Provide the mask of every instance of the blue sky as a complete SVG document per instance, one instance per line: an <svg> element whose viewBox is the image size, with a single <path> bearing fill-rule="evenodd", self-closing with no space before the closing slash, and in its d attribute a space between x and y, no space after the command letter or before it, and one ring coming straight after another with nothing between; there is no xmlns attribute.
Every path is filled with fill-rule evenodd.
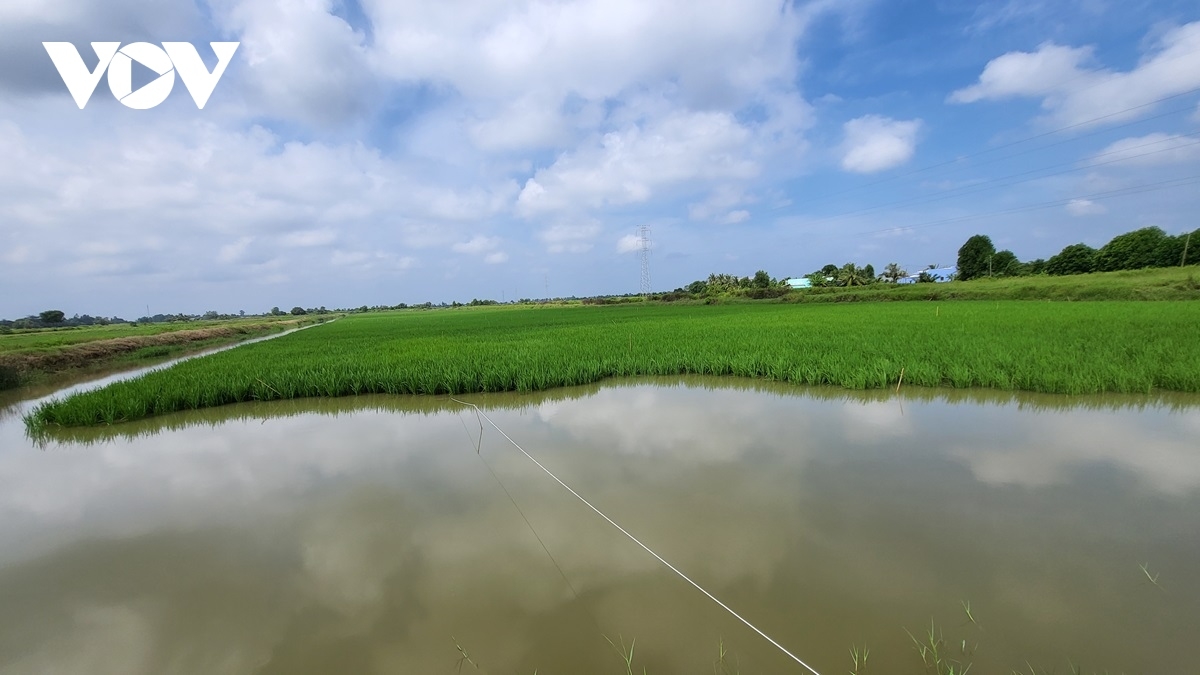
<svg viewBox="0 0 1200 675"><path fill-rule="evenodd" d="M261 312L273 306L347 306L636 292L640 281L635 232L644 223L653 228L652 286L667 291L713 272L797 277L829 263L947 265L968 236L983 232L1024 260L1048 256L1079 240L1099 247L1115 234L1153 224L1175 234L1200 225L1200 8L1187 2L1023 1L968 3L929 1L619 0L429 2L378 0L57 0L0 6L0 316L12 318L48 309L129 317L158 312ZM153 42L192 40L212 67L209 40L239 41L240 48L202 111L178 82L166 102L150 111L125 108L100 84L85 110L77 109L40 42L71 41L90 59L89 41Z"/></svg>

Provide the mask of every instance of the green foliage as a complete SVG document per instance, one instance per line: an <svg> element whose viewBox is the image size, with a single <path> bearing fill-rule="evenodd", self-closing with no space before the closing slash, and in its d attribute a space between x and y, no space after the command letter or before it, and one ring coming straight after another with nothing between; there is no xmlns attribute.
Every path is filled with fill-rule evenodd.
<svg viewBox="0 0 1200 675"><path fill-rule="evenodd" d="M1015 254L1009 250L1003 250L996 253L992 258L990 262L991 276L1018 276L1023 270L1020 262Z"/></svg>
<svg viewBox="0 0 1200 675"><path fill-rule="evenodd" d="M60 310L47 310L40 313L39 316L40 321L45 324L58 324L63 322L65 318L65 313Z"/></svg>
<svg viewBox="0 0 1200 675"><path fill-rule="evenodd" d="M1045 267L1047 273L1053 275L1067 275L1091 273L1096 270L1097 251L1084 243L1078 243L1066 247L1058 254L1050 258Z"/></svg>
<svg viewBox="0 0 1200 675"><path fill-rule="evenodd" d="M1148 227L1132 231L1115 237L1098 251L1096 257L1096 271L1113 271L1154 267L1162 267L1178 264L1179 255L1182 251L1182 241L1176 253L1173 240L1159 227Z"/></svg>
<svg viewBox="0 0 1200 675"><path fill-rule="evenodd" d="M837 285L849 287L866 285L874 280L873 275L869 276L865 274L865 270L852 263L846 263L843 267L839 269L835 277Z"/></svg>
<svg viewBox="0 0 1200 675"><path fill-rule="evenodd" d="M1047 260L1039 258L1022 264L1019 274L1023 276L1044 274L1046 272Z"/></svg>
<svg viewBox="0 0 1200 675"><path fill-rule="evenodd" d="M437 395L503 391L528 391L590 383L609 377L690 374L727 375L859 389L894 386L903 367L905 385L1002 388L1064 393L1176 391L1200 391L1200 341L1195 340L1195 326L1200 324L1200 302L1148 303L1127 302L1039 303L1011 302L941 303L938 312L925 303L833 305L743 304L705 307L649 304L590 307L501 307L452 312L410 312L358 314L274 340L241 347L39 406L27 420L32 429L109 423L245 401L383 393Z"/></svg>
<svg viewBox="0 0 1200 675"><path fill-rule="evenodd" d="M988 262L996 253L993 243L987 235L974 235L968 239L958 251L957 266L958 278L964 281L988 275Z"/></svg>
<svg viewBox="0 0 1200 675"><path fill-rule="evenodd" d="M305 309L301 307L297 306L290 309L290 314L295 316L302 315L307 313Z"/></svg>

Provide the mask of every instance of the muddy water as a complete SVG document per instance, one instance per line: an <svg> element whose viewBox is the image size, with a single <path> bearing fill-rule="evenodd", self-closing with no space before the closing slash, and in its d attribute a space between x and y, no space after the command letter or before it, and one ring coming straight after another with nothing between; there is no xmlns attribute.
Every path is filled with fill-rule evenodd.
<svg viewBox="0 0 1200 675"><path fill-rule="evenodd" d="M572 497L495 432L475 415L444 399L362 397L238 406L70 435L36 448L25 437L15 414L0 421L0 673L453 673L619 673L625 667L609 642L635 644L634 667L656 674L712 672L720 643L728 650L729 673L807 673L676 576ZM472 396L498 425L573 488L824 675L849 671L851 646L869 646L869 673L924 673L908 631L922 639L933 621L950 657L974 663L972 672L992 673L1027 667L1070 673L1068 660L1089 672L1194 673L1194 639L1200 619L1200 397L1073 398L915 390L895 395L779 387L735 380L690 379L619 382L529 396Z"/></svg>

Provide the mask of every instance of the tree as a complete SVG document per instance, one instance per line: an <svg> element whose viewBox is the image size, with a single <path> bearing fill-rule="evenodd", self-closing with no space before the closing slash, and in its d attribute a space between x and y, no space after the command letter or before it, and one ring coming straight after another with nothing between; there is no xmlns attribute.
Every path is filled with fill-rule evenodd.
<svg viewBox="0 0 1200 675"><path fill-rule="evenodd" d="M812 287L823 287L831 285L831 282L827 281L827 276L821 271L816 271L804 277L809 280Z"/></svg>
<svg viewBox="0 0 1200 675"><path fill-rule="evenodd" d="M864 275L868 284L876 280L876 275L875 270L871 264L866 264L862 269Z"/></svg>
<svg viewBox="0 0 1200 675"><path fill-rule="evenodd" d="M1020 262L1017 257L1012 251L1007 250L1003 250L996 253L991 260L991 268L993 276L1017 276L1021 271Z"/></svg>
<svg viewBox="0 0 1200 675"><path fill-rule="evenodd" d="M836 276L836 281L839 285L848 287L865 285L866 281L866 277L863 269L859 268L853 263L846 263L838 272Z"/></svg>
<svg viewBox="0 0 1200 675"><path fill-rule="evenodd" d="M58 324L63 322L65 318L65 313L60 310L47 310L39 313L39 318L42 323L49 324Z"/></svg>
<svg viewBox="0 0 1200 675"><path fill-rule="evenodd" d="M889 263L885 268L881 276L885 279L895 284L901 278L908 276L907 271L903 269L896 263Z"/></svg>
<svg viewBox="0 0 1200 675"><path fill-rule="evenodd" d="M1067 246L1058 254L1052 257L1046 262L1045 269L1048 274L1057 275L1081 274L1096 271L1097 250L1082 243Z"/></svg>
<svg viewBox="0 0 1200 675"><path fill-rule="evenodd" d="M936 283L936 278L926 270L922 270L918 275L917 279L917 283ZM934 269L931 265L930 269Z"/></svg>
<svg viewBox="0 0 1200 675"><path fill-rule="evenodd" d="M835 277L840 269L836 265L828 264L820 269L820 273L827 277Z"/></svg>
<svg viewBox="0 0 1200 675"><path fill-rule="evenodd" d="M305 311L303 307L292 307L292 316L299 316L302 314L309 314Z"/></svg>
<svg viewBox="0 0 1200 675"><path fill-rule="evenodd" d="M1147 227L1116 236L1096 253L1096 271L1112 271L1167 266L1178 263L1181 244L1175 252L1170 238L1160 227ZM1166 259L1174 257L1174 263Z"/></svg>
<svg viewBox="0 0 1200 675"><path fill-rule="evenodd" d="M764 289L772 286L772 280L769 274L763 270L758 270L754 275L751 284L752 287L757 288Z"/></svg>
<svg viewBox="0 0 1200 675"><path fill-rule="evenodd" d="M273 316L279 316L284 314L277 305L270 310L269 314Z"/></svg>
<svg viewBox="0 0 1200 675"><path fill-rule="evenodd" d="M974 235L968 239L958 251L957 268L958 279L968 280L988 275L988 262L996 253L993 243L987 235Z"/></svg>

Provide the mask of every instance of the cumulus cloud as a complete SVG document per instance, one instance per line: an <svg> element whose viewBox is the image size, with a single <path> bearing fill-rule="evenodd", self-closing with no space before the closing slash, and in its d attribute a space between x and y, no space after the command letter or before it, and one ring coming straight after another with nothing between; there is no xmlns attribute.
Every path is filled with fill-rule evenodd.
<svg viewBox="0 0 1200 675"><path fill-rule="evenodd" d="M747 179L758 173L758 165L742 153L751 133L730 114L718 112L678 112L643 126L633 126L603 135L594 143L562 156L551 166L537 171L525 184L517 200L518 210L525 215L575 209L582 205L591 208L644 202L668 188L691 181L712 182L724 179Z"/></svg>
<svg viewBox="0 0 1200 675"><path fill-rule="evenodd" d="M843 127L844 133L841 166L844 170L857 173L872 173L888 169L907 162L913 155L921 123L919 119L903 121L877 115L866 115L846 122Z"/></svg>
<svg viewBox="0 0 1200 675"><path fill-rule="evenodd" d="M546 245L548 253L581 253L590 250L593 246L593 240L598 236L602 229L599 223L594 221L574 223L561 223L553 225L541 231L538 236Z"/></svg>
<svg viewBox="0 0 1200 675"><path fill-rule="evenodd" d="M1146 114L1154 101L1200 87L1200 22L1194 22L1167 31L1132 70L1121 72L1096 66L1093 47L1070 47L1047 42L1033 52L1011 52L995 58L986 65L977 83L953 92L947 99L953 103L969 103L1018 97L1039 97L1052 122L1065 125L1078 124L1103 117L1105 122L1119 122Z"/></svg>
<svg viewBox="0 0 1200 675"><path fill-rule="evenodd" d="M285 119L298 119L325 127L341 123L365 113L375 77L369 63L363 35L354 31L343 19L331 13L333 0L235 2L218 0L216 17L222 28L238 35L240 56L246 66L241 79L252 102L260 110Z"/></svg>
<svg viewBox="0 0 1200 675"><path fill-rule="evenodd" d="M638 235L632 234L628 234L623 236L618 240L616 248L618 253L629 253L639 251L642 245L642 239Z"/></svg>
<svg viewBox="0 0 1200 675"><path fill-rule="evenodd" d="M688 210L690 218L694 220L709 220L722 224L733 224L748 219L750 214L747 210L734 208L739 206L757 201L753 196L747 195L741 186L729 184L724 184L716 187L704 201L690 204Z"/></svg>

